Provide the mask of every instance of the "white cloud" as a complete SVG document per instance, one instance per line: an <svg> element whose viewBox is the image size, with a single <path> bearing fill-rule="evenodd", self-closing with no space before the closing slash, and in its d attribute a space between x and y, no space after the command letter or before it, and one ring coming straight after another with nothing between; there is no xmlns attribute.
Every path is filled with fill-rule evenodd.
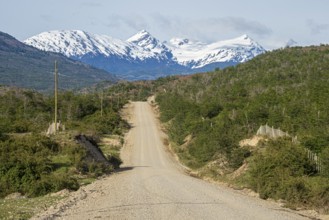
<svg viewBox="0 0 329 220"><path fill-rule="evenodd" d="M162 35L162 37L167 39L174 36L195 38L196 39L204 41L213 41L241 35L246 33L252 36L263 37L271 34L272 30L262 23L238 17L227 17L199 19L190 19L179 17L169 17L157 14L149 16L131 15L127 16L117 15L110 16L106 24L107 27L113 28L121 32L122 30L135 32L145 28L153 33L158 33Z"/></svg>
<svg viewBox="0 0 329 220"><path fill-rule="evenodd" d="M145 19L144 17L137 15L126 16L114 15L110 15L107 19L104 24L106 27L111 29L111 32L122 33L123 36L120 37L124 37L128 38L127 33L132 34L133 34L138 31L144 29L149 29L150 27L148 23ZM124 32L125 33L127 34L125 36Z"/></svg>
<svg viewBox="0 0 329 220"><path fill-rule="evenodd" d="M309 28L312 34L319 34L321 33L329 30L329 24L320 24L312 20L307 20L307 25Z"/></svg>

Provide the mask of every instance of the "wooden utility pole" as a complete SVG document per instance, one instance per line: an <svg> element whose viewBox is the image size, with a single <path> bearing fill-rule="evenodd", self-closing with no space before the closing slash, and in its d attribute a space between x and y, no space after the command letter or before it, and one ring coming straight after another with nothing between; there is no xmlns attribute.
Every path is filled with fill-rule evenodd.
<svg viewBox="0 0 329 220"><path fill-rule="evenodd" d="M55 59L55 89L54 87L55 91L55 104L54 102L55 106L55 115L54 113L55 117L54 115L55 119L54 117L55 127L55 134L57 131L57 119L58 103L58 75L57 62Z"/></svg>
<svg viewBox="0 0 329 220"><path fill-rule="evenodd" d="M104 92L102 89L101 96L101 118L103 115L103 98Z"/></svg>

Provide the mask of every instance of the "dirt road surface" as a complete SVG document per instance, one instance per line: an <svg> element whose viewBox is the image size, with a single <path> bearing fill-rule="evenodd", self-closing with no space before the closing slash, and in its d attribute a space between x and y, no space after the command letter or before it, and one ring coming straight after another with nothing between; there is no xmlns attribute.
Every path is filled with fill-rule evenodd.
<svg viewBox="0 0 329 220"><path fill-rule="evenodd" d="M168 219L172 220L193 219L262 219L308 219L291 211L283 208L276 204L245 195L238 191L212 184L199 179L188 176L168 152L162 142L162 135L151 107L147 102L132 102L128 108L132 112L129 120L133 127L127 135L127 141L122 152L124 163L120 171L85 187L72 195L65 203L58 207L52 207L46 216L37 216L36 219L141 219Z"/></svg>

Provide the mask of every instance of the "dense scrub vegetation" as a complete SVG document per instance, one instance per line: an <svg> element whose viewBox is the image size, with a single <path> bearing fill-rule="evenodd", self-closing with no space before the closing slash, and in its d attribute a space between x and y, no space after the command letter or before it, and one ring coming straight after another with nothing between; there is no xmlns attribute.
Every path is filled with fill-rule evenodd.
<svg viewBox="0 0 329 220"><path fill-rule="evenodd" d="M102 93L75 94L72 92L63 92L59 94L58 118L65 125L67 132L54 136L46 137L45 132L49 124L53 121L54 109L53 105L54 101L53 97L46 96L33 91L14 88L0 87L0 198L5 196L10 193L17 192L30 196L37 196L66 188L71 189L75 189L79 188L79 174L86 174L90 177L94 177L113 170L113 168L88 160L87 151L75 142L75 135L81 133L91 135L96 141L100 135L107 134L122 134L123 130L128 128L128 124L120 118L119 111L128 100L122 98L114 100L106 91ZM108 158L113 161L116 158Z"/></svg>
<svg viewBox="0 0 329 220"><path fill-rule="evenodd" d="M72 92L61 92L58 98L58 120L65 124L68 129L76 129L82 131L86 130L98 133L113 133L122 134L120 129L127 125L121 119L119 115L119 111L127 101L127 98L115 99L106 93L98 93L76 94ZM11 89L7 87L0 87L0 131L7 133L10 132L22 133L31 132L40 132L46 130L50 122L53 121L54 109L54 98L29 90Z"/></svg>
<svg viewBox="0 0 329 220"><path fill-rule="evenodd" d="M57 191L66 188L76 190L79 186L77 180L69 176L69 173L60 173L56 174L52 172L56 169L56 164L51 161L51 156L54 156L59 153L60 149L58 144L49 138L34 134L36 135L31 135L19 137L8 137L0 142L0 198L10 193L19 192L32 196L42 195L52 191Z"/></svg>
<svg viewBox="0 0 329 220"><path fill-rule="evenodd" d="M277 199L281 198L295 204L310 206L315 205L328 207L329 201L328 191L329 187L328 164L329 140L329 86L329 47L325 46L318 47L296 48L281 49L261 55L247 63L212 72L183 77L171 77L154 82L155 87L150 89L157 88L157 101L161 110L161 119L167 126L170 138L174 143L174 148L184 162L192 168L204 168L217 161L219 165L217 175L224 173L228 174L233 172L247 161L249 165L248 171L243 177L244 185L252 188L261 194L263 198L272 197ZM252 137L260 126L265 124L279 128L293 136L297 136L297 143L293 143L291 139L269 141L254 149L239 146L239 141ZM314 162L308 160L306 148L318 154L321 159L322 173L316 171Z"/></svg>
<svg viewBox="0 0 329 220"><path fill-rule="evenodd" d="M309 160L303 145L293 144L292 145L291 140L280 139L282 140L270 141L264 145L265 149L261 151L256 152L251 163L249 172L247 174L247 182L250 187L259 193L261 198L285 199L290 207L303 206L312 207L316 207L319 211L328 213L329 209L329 183L327 174L318 175L313 162ZM326 149L326 158L328 161L328 149ZM328 169L327 165L324 169Z"/></svg>

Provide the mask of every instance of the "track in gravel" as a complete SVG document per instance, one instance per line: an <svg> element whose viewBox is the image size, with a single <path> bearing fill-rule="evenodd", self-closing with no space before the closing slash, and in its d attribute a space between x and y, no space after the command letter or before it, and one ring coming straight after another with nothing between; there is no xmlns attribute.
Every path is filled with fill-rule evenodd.
<svg viewBox="0 0 329 220"><path fill-rule="evenodd" d="M215 185L189 176L185 174L167 151L161 140L161 134L154 114L150 105L145 102L132 102L130 108L132 112L130 121L133 127L127 137L127 142L122 153L124 165L120 171L104 179L95 182L85 189L86 195L65 210L58 213L54 218L63 219L144 219L225 219L307 219L275 204L244 195L236 191Z"/></svg>

